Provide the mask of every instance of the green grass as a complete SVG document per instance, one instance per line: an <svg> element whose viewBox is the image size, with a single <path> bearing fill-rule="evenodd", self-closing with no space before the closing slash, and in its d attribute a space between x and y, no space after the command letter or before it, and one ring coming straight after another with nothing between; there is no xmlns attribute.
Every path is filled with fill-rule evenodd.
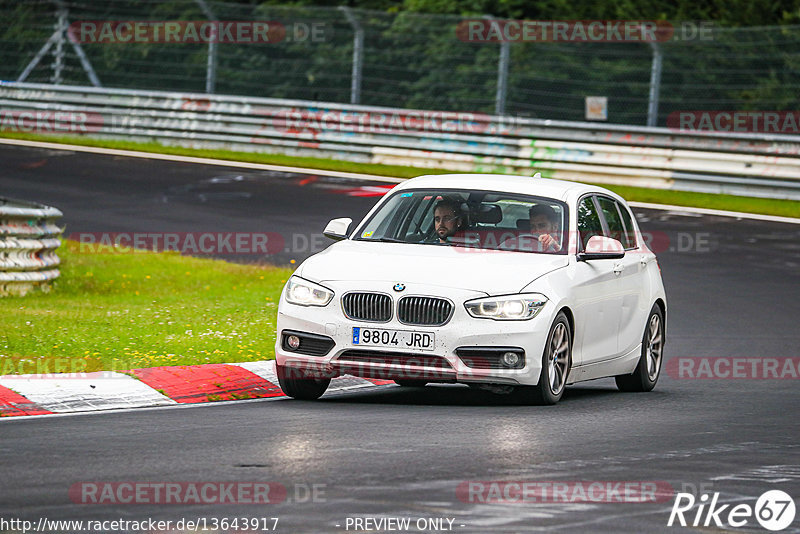
<svg viewBox="0 0 800 534"><path fill-rule="evenodd" d="M144 367L267 360L274 357L275 329L277 305L281 289L292 269L268 266L232 264L223 261L188 257L173 253L138 252L134 253L82 252L75 241L65 241L58 250L63 272L50 293L33 292L24 297L0 297L0 375L10 374L122 370Z"/></svg>
<svg viewBox="0 0 800 534"><path fill-rule="evenodd" d="M130 150L210 158L235 161L291 166L405 178L409 178L425 174L439 174L453 172L448 170L347 162L333 159L301 157L220 150L199 149L165 146L158 143L144 143L127 141L101 140L79 137L58 136L1 132L0 136L4 137ZM628 200L664 204L793 217L800 218L800 202L790 200L768 199L719 194L698 193L627 186L608 185L600 184L618 193Z"/></svg>

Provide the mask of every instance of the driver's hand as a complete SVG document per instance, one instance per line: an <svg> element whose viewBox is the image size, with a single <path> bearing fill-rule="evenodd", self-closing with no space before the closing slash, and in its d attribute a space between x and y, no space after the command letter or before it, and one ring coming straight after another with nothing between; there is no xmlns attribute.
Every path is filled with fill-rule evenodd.
<svg viewBox="0 0 800 534"><path fill-rule="evenodd" d="M551 248L557 252L560 251L560 247L558 243L554 237L546 233L539 236L539 241L542 246L543 250L548 250L546 249Z"/></svg>

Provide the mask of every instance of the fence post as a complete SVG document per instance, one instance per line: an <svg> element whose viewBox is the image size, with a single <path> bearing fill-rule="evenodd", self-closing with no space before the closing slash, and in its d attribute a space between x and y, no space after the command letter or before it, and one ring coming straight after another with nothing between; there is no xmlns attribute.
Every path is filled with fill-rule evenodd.
<svg viewBox="0 0 800 534"><path fill-rule="evenodd" d="M217 56L217 28L215 28L210 39L209 38L207 57L206 84L205 92L211 94L215 92ZM195 0L209 21L216 21L216 16L204 0Z"/></svg>
<svg viewBox="0 0 800 534"><path fill-rule="evenodd" d="M500 45L500 53L498 63L497 88L495 98L495 115L504 115L506 110L506 101L508 73L510 58L510 43L505 40L501 40ZM493 32L497 35L503 35L498 24L490 14L483 17L491 22Z"/></svg>
<svg viewBox="0 0 800 534"><path fill-rule="evenodd" d="M62 81L62 73L64 66L64 51L65 37L67 30L67 11L64 7L57 10L57 20L54 35L57 35L55 42L53 69L53 74L51 78L51 82L56 85L60 85Z"/></svg>
<svg viewBox="0 0 800 534"><path fill-rule="evenodd" d="M497 92L495 102L495 115L504 115L506 111L506 101L507 89L508 73L510 58L510 43L504 40L501 44L498 71Z"/></svg>
<svg viewBox="0 0 800 534"><path fill-rule="evenodd" d="M662 69L662 50L658 43L650 41L650 45L653 51L651 70L648 109L647 122L647 126L656 126L658 121L658 115L660 88Z"/></svg>
<svg viewBox="0 0 800 534"><path fill-rule="evenodd" d="M364 33L363 28L348 6L339 6L339 9L343 11L347 19L354 31L354 43L351 82L351 93L350 104L360 104L362 73Z"/></svg>

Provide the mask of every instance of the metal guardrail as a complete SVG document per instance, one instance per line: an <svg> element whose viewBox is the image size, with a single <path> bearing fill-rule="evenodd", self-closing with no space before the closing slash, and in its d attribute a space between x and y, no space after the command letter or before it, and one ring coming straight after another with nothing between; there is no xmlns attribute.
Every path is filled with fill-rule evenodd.
<svg viewBox="0 0 800 534"><path fill-rule="evenodd" d="M23 295L36 288L46 291L50 289L50 283L60 275L59 268L60 260L55 252L61 242L58 236L62 233L62 229L55 222L62 216L62 212L55 208L33 203L8 199L0 197L0 296L13 295Z"/></svg>
<svg viewBox="0 0 800 534"><path fill-rule="evenodd" d="M473 113L437 112L263 98L2 82L0 86L0 129L7 131L27 131L156 142L169 145L340 159L358 162L446 169L465 172L508 172L599 183L800 200L800 136L735 133L673 131L669 129L514 118Z"/></svg>

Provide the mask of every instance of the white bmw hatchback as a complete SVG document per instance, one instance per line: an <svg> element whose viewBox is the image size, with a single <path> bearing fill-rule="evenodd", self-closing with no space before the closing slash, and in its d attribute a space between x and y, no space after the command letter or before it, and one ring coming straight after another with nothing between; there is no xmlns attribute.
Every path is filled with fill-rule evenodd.
<svg viewBox="0 0 800 534"><path fill-rule="evenodd" d="M665 293L655 256L649 249L625 200L606 189L572 182L515 176L462 174L426 176L410 179L392 189L354 228L351 219L333 219L324 234L338 242L303 262L286 283L279 304L276 347L276 372L284 393L297 399L316 399L324 393L332 377L346 374L393 380L402 386L420 386L430 383L463 383L518 395L544 405L558 402L567 384L613 376L622 391L650 391L658 380L663 355L667 309Z"/></svg>

